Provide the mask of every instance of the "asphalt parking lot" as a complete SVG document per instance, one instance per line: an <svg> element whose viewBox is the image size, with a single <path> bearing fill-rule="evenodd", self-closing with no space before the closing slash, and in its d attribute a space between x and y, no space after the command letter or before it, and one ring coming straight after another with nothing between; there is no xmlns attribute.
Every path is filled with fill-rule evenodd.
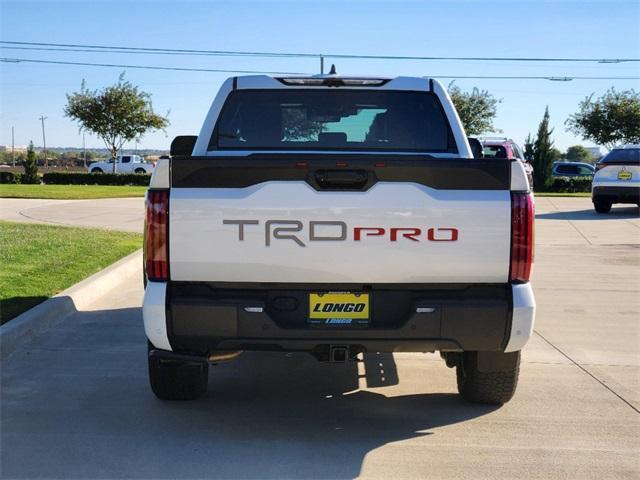
<svg viewBox="0 0 640 480"><path fill-rule="evenodd" d="M236 361L211 368L209 394L201 400L187 403L163 403L155 399L147 385L146 348L139 307L143 291L139 274L133 276L116 292L28 344L4 361L1 368L1 478L369 478L570 479L639 478L640 470L640 219L637 207L616 206L608 216L594 214L589 198L538 198L534 284L538 305L536 332L525 349L519 387L514 400L500 408L472 405L461 401L455 393L455 374L434 354L368 355L364 361L346 366L321 364L306 355L244 354Z"/></svg>

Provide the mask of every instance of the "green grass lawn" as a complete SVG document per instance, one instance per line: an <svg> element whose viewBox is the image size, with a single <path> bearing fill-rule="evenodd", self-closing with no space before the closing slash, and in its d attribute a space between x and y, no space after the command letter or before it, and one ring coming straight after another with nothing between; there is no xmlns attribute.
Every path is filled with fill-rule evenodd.
<svg viewBox="0 0 640 480"><path fill-rule="evenodd" d="M7 222L0 222L0 324L4 323L19 314L118 260L142 247L142 235L136 234L93 229L75 228Z"/></svg>
<svg viewBox="0 0 640 480"><path fill-rule="evenodd" d="M566 193L546 192L535 192L535 197L591 197L591 192L576 192L570 193L564 192Z"/></svg>
<svg viewBox="0 0 640 480"><path fill-rule="evenodd" d="M141 186L113 186L91 185L34 185L12 184L0 184L0 198L27 198L50 199L86 199L109 198L134 197L143 197L147 187Z"/></svg>

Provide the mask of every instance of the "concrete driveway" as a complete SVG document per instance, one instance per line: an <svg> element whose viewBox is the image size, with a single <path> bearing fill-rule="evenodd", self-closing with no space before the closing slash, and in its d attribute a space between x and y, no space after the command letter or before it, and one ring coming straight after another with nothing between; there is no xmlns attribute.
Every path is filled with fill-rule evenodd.
<svg viewBox="0 0 640 480"><path fill-rule="evenodd" d="M133 232L142 232L143 228L144 208L144 198L126 198L79 200L14 199L1 198L0 203L0 220L34 223L41 223L59 225L102 228Z"/></svg>
<svg viewBox="0 0 640 480"><path fill-rule="evenodd" d="M535 287L539 308L536 333L525 350L518 392L513 400L501 408L466 404L455 395L455 376L436 355L408 354L370 355L362 362L346 366L322 364L305 355L246 353L236 361L211 368L209 394L198 402L162 403L149 390L146 373L146 349L139 308L142 292L139 274L129 278L117 292L25 346L2 364L1 434L1 477L6 478L431 478L506 479L524 478L571 479L639 478L640 472L640 331L640 222L637 208L614 207L609 217L593 214L589 199L538 199Z"/></svg>

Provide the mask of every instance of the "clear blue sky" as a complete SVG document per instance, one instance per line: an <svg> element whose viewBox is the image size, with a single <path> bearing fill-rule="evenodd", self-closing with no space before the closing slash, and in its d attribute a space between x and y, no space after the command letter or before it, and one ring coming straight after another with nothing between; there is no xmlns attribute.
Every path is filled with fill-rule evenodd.
<svg viewBox="0 0 640 480"><path fill-rule="evenodd" d="M455 56L586 57L640 57L640 9L638 1L406 1L228 1L59 1L0 0L1 40L148 47L369 54ZM83 78L92 90L114 83L122 69L109 68L0 63L0 145L11 144L11 126L15 125L16 145L43 144L39 116L45 114L48 146L81 146L77 126L62 115L66 93L78 89ZM456 83L464 89L483 88L502 99L495 125L521 144L528 132L535 133L545 107L549 105L556 146L563 150L576 143L592 145L566 132L563 122L588 93L603 94L611 85L619 89L640 88L637 80L576 80L569 82L494 80L460 80ZM169 110L170 127L165 131L145 135L140 148L167 148L174 135L197 133L216 90L229 74L128 70L125 77L152 94L154 109L162 114ZM351 74L364 73L391 75L462 75L639 76L640 64L575 64L426 61L337 60L338 72ZM305 72L318 73L318 61L310 59L268 59L225 57L173 57L149 55L43 52L0 49L0 57L112 63ZM99 139L87 136L88 147L103 147Z"/></svg>

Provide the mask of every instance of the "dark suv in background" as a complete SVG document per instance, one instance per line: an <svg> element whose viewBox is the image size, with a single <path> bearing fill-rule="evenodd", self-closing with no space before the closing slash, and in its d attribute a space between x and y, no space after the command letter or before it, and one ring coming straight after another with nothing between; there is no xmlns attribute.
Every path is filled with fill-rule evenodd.
<svg viewBox="0 0 640 480"><path fill-rule="evenodd" d="M553 177L593 177L596 168L591 164L579 162L554 162L553 169Z"/></svg>

